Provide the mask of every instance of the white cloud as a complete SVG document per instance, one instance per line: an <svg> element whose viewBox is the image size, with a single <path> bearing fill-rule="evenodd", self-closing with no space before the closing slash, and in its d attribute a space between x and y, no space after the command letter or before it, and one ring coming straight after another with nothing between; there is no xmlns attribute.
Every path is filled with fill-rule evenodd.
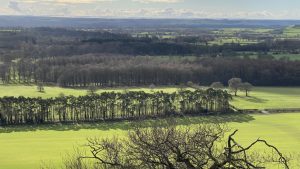
<svg viewBox="0 0 300 169"><path fill-rule="evenodd" d="M118 8L108 8L112 4L116 5L118 3L110 3L113 2L124 1L122 0L49 0L11 0L6 7L0 6L0 14L5 15L24 15L47 16L83 17L111 17L128 18L132 17L139 18L235 18L258 19L300 19L300 11L277 11L274 13L266 10L258 11L226 11L201 8L197 10L193 9L179 8L167 8L159 7L155 8L150 5L145 5L148 7L140 8L128 8L119 6ZM170 3L182 2L181 0L128 0L131 1L147 3L153 2ZM107 5L101 5L105 3Z"/></svg>
<svg viewBox="0 0 300 169"><path fill-rule="evenodd" d="M53 5L58 4L90 4L104 2L111 2L115 0L14 0L9 2L27 3L30 4L30 3L32 4L45 3Z"/></svg>
<svg viewBox="0 0 300 169"><path fill-rule="evenodd" d="M183 0L132 0L133 2L148 3L177 3L185 1Z"/></svg>

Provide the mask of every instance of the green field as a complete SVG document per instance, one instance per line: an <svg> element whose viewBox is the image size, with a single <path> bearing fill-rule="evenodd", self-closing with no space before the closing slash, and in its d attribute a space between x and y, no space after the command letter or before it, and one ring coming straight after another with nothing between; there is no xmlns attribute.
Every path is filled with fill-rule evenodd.
<svg viewBox="0 0 300 169"><path fill-rule="evenodd" d="M30 169L40 168L41 163L60 165L62 162L62 158L68 153L72 153L75 147L82 147L88 137L111 137L116 135L121 136L125 136L127 132L131 127L131 122L121 122L117 123L88 124L74 125L49 125L34 127L23 126L7 128L0 128L0 143L1 147L0 156L0 168L11 169L19 168ZM288 113L286 114L258 115L230 115L218 117L193 117L179 119L179 124L184 125L192 125L204 122L217 122L215 121L228 122L231 129L239 129L240 131L237 135L238 139L244 144L248 143L259 137L266 139L277 146L285 153L300 153L300 125L298 125L300 118L300 113ZM255 109L278 108L300 108L300 87L257 87L250 93L250 97L245 97L243 92L238 93L239 96L234 98L231 104L241 109ZM41 93L37 91L36 86L30 86L10 85L11 86L0 85L0 97L9 96L43 97L43 98L54 97L60 94L77 96L86 94L88 90L76 89L68 89L56 87L45 87L45 93ZM175 87L157 87L155 91L175 92L179 89ZM148 120L142 123L147 126L152 126L166 121L162 120L160 122ZM98 93L108 91L123 92L125 88L119 88L115 89L100 89ZM152 91L148 88L129 88L125 90L142 90L148 92Z"/></svg>
<svg viewBox="0 0 300 169"><path fill-rule="evenodd" d="M298 27L288 27L284 29L283 32L284 37L291 38L298 38L300 35L300 28Z"/></svg>
<svg viewBox="0 0 300 169"><path fill-rule="evenodd" d="M270 109L291 108L300 108L300 88L296 87L256 87L258 88L254 88L254 92L250 92L250 97L246 97L245 98L244 93L240 92L237 94L240 96L235 97L231 103L234 106L240 109Z"/></svg>
<svg viewBox="0 0 300 169"><path fill-rule="evenodd" d="M275 57L273 58L280 59L288 59L292 61L296 61L300 60L300 54L275 54L271 56Z"/></svg>
<svg viewBox="0 0 300 169"><path fill-rule="evenodd" d="M120 123L98 124L70 125L59 125L32 127L24 127L0 128L0 143L1 147L0 156L0 168L7 169L14 169L18 168L27 169L33 169L38 168L42 163L60 165L63 157L68 153L72 153L75 147L81 147L82 149L87 137L111 137L115 135L120 136L125 136L127 132L131 127L131 122L118 122ZM193 125L205 122L214 122L218 121L223 122L227 122L232 129L239 129L239 132L236 137L243 144L247 144L259 137L263 139L267 139L270 143L276 145L279 149L285 153L300 153L300 127L299 123L300 119L300 113L289 113L285 114L263 115L229 115L216 117L189 117L178 119L178 123L182 125ZM146 126L150 126L159 124L163 124L166 120L155 121L149 120L142 123Z"/></svg>
<svg viewBox="0 0 300 169"><path fill-rule="evenodd" d="M41 93L42 92L38 92L37 87L33 85L26 85L22 86L18 85L0 85L0 97L8 96L12 96L19 97L17 96L32 97L40 97L45 98L56 97L60 95L60 94L78 96L82 95L86 95L88 93L87 90L83 89L74 89L55 87L45 87L45 92ZM146 88L112 88L100 89L96 92L98 93L105 92L122 92L125 90L136 91L140 91L151 92L151 89L144 87ZM155 91L174 92L178 90L178 88L176 87L158 87L152 90Z"/></svg>
<svg viewBox="0 0 300 169"><path fill-rule="evenodd" d="M300 87L256 87L253 92L250 93L250 97L245 97L243 92L238 93L239 96L234 98L231 104L240 109L253 109L292 108L300 108ZM55 97L62 93L65 95L72 95L76 96L83 95L87 94L87 90L79 89L70 89L55 87L45 87L45 93L41 93L37 91L36 86L24 86L12 85L10 86L0 85L0 97L7 96L14 96L37 97L42 97L44 98ZM157 87L154 91L174 92L179 90L177 87ZM98 93L105 92L122 92L126 89L122 88L118 88L114 89L101 89L97 91ZM129 88L125 90L137 91L141 90L147 92L151 92L150 88Z"/></svg>

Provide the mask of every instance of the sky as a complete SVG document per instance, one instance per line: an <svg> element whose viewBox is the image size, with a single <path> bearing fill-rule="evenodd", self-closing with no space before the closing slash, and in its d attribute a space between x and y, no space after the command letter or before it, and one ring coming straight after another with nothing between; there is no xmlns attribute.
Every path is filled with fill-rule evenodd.
<svg viewBox="0 0 300 169"><path fill-rule="evenodd" d="M0 15L22 15L45 16L78 17L90 17L113 18L218 18L241 19L300 19L300 0L0 0Z"/></svg>

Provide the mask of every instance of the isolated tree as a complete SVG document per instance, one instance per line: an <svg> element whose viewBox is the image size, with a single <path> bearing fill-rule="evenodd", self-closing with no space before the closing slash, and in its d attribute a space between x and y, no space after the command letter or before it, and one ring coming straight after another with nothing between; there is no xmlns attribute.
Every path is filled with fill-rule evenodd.
<svg viewBox="0 0 300 169"><path fill-rule="evenodd" d="M88 95L92 95L96 94L97 90L98 89L94 86L89 86L88 89L87 93Z"/></svg>
<svg viewBox="0 0 300 169"><path fill-rule="evenodd" d="M193 88L194 87L194 83L192 81L188 81L187 84L188 87L192 87Z"/></svg>
<svg viewBox="0 0 300 169"><path fill-rule="evenodd" d="M224 85L220 82L213 82L210 86L211 88L218 89L223 89L224 87Z"/></svg>
<svg viewBox="0 0 300 169"><path fill-rule="evenodd" d="M42 82L38 82L37 84L37 88L38 92L45 92L44 85Z"/></svg>
<svg viewBox="0 0 300 169"><path fill-rule="evenodd" d="M90 155L81 155L74 159L68 160L73 162L69 164L68 168L82 169L80 163L83 166L85 160L92 160L94 163L88 168L137 169L143 168L146 169L158 168L167 169L196 169L200 168L217 169L226 169L231 168L250 169L265 168L267 164L279 164L282 168L289 169L288 161L276 147L270 144L266 140L259 139L253 142L248 146L244 147L239 144L234 137L238 130L231 133L225 141L224 140L227 131L226 127L215 124L200 125L195 128L170 126L166 127L156 127L145 129L139 127L128 133L128 139L120 139L116 138L110 139L88 139L88 146L90 149ZM258 154L253 151L257 144L261 144L267 148L265 152L271 154ZM225 145L223 148L219 145Z"/></svg>
<svg viewBox="0 0 300 169"><path fill-rule="evenodd" d="M240 88L242 81L240 78L233 78L229 80L228 83L229 89L234 92L235 96L237 96L237 93Z"/></svg>
<svg viewBox="0 0 300 169"><path fill-rule="evenodd" d="M244 91L245 91L247 97L248 95L249 97L249 92L252 91L253 87L254 86L250 83L247 82L243 83L240 85L240 89Z"/></svg>
<svg viewBox="0 0 300 169"><path fill-rule="evenodd" d="M152 83L149 87L152 93L153 91L154 93L154 90L156 86L153 84Z"/></svg>

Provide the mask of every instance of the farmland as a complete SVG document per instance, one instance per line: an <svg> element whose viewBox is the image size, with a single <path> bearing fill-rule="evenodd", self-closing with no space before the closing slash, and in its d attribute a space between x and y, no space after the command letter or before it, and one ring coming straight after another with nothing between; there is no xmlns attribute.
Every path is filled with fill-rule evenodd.
<svg viewBox="0 0 300 169"><path fill-rule="evenodd" d="M33 169L62 166L64 157L68 154L73 155L74 149L89 150L84 146L89 138L112 138L117 136L126 139L127 133L139 123L144 128L155 130L157 126L167 127L151 137L151 131L143 136L145 143L153 138L154 147L139 147L143 152L150 151L148 158L162 154L162 160L168 159L155 168L161 168L170 163L168 157L173 163L170 168L211 168L229 167L236 165L249 164L242 162L249 159L239 152L231 153L241 148L237 143L244 145L251 144L258 138L264 139L279 149L284 156L292 155L291 168L300 168L297 164L300 158L300 78L299 74L300 70L300 21L253 20L149 19L86 19L49 18L58 23L51 23L45 16L42 26L38 26L39 17L32 18L23 25L37 22L32 26L2 26L0 30L0 169ZM226 148L221 150L221 156L212 154L216 138L227 138L229 131L217 132L218 126L210 125L214 128L195 128L199 124L227 124L232 130L239 129L234 137L238 141L230 140ZM133 168L147 168L149 159L139 151L136 158L122 161L132 161L133 167L145 156L145 160ZM168 125L173 120L177 120L177 126L194 128L183 135L181 130L167 133L172 126ZM261 146L245 149L246 153L261 152L265 147ZM207 159L206 167L199 167L201 152ZM124 145L121 158L131 157L124 148L130 146ZM181 152L191 151L190 156L196 160L183 157ZM11 21L16 20L15 24L23 23L23 19L11 17ZM250 163L259 163L259 156L255 156ZM266 160L261 165L271 165ZM157 146L160 151L151 151ZM158 143L161 137L164 143ZM2 25L10 22L6 20Z"/></svg>
<svg viewBox="0 0 300 169"><path fill-rule="evenodd" d="M127 132L135 122L125 121L123 122L84 124L58 125L22 126L0 128L0 142L2 149L0 156L1 161L0 168L12 169L21 167L25 169L39 168L39 166L44 164L58 166L62 164L62 160L68 153L72 153L75 147L83 148L87 138L92 137L98 137L102 138L118 136L121 137L126 136ZM300 113L284 113L286 114L256 115L237 114L217 116L201 117L186 117L177 119L179 125L192 126L202 123L216 122L227 123L233 129L240 129L237 135L237 139L244 144L248 144L257 138L264 138L284 152L298 154L300 134L300 129L298 123L300 119ZM299 108L300 95L298 87L257 87L250 93L250 97L245 97L243 92L239 92L237 97L234 98L231 104L241 109L293 108ZM78 96L87 94L87 90L79 89L70 89L55 87L45 87L45 93L39 93L34 85L30 86L10 85L8 86L0 86L1 96L9 96L43 97L44 98L55 97L61 94ZM165 120L147 120L142 123L146 127L155 126L159 124L164 124ZM156 87L155 91L173 92L178 91L178 87ZM125 88L99 89L96 93L100 93L105 91L124 92ZM126 88L129 91L140 91L153 92L153 90L146 88ZM14 159L12 158L16 153L23 158ZM286 120L289 123L281 123Z"/></svg>
<svg viewBox="0 0 300 169"><path fill-rule="evenodd" d="M33 126L21 126L1 128L0 141L1 146L0 157L1 161L0 168L12 169L16 168L31 169L38 168L43 163L61 165L62 159L67 153L72 153L75 147L84 148L82 147L86 142L86 138L91 137L98 137L103 138L116 136L123 137L135 122L120 122L116 123L81 124L73 125L55 125ZM262 115L242 115L244 114L226 116L196 117L188 117L177 119L179 125L196 125L205 122L214 122L218 121L223 122L227 122L231 129L239 129L239 132L236 137L242 144L248 144L252 141L258 138L266 139L271 143L277 146L282 151L286 153L300 153L299 149L300 129L298 123L300 119L300 113L288 113L284 114ZM142 123L148 127L160 124L164 124L164 120L160 120L159 122L152 120L148 120ZM20 158L14 158L17 154ZM284 121L287 123L282 123Z"/></svg>
<svg viewBox="0 0 300 169"><path fill-rule="evenodd" d="M299 101L300 103L300 89L296 87L290 87L292 88L284 87L258 87L254 89L254 91L250 93L250 97L245 97L241 92L236 98L235 96L231 104L241 109L270 109L291 108L300 108Z"/></svg>
<svg viewBox="0 0 300 169"><path fill-rule="evenodd" d="M238 96L233 98L231 102L232 105L240 109L269 109L292 108L300 108L299 102L300 102L300 87L257 87L253 89L253 92L250 92L250 97L245 96L244 92L239 92ZM40 97L45 98L56 97L62 94L66 96L72 95L75 96L82 96L88 93L88 89L72 89L56 87L45 87L45 93L38 92L37 87L34 85L27 86L17 85L0 85L0 97L8 96L12 96L19 97L17 96L32 97ZM148 87L109 88L97 90L97 93L108 92L114 92L137 91L154 92L158 91L162 91L168 93L179 91L178 85L173 87L158 87L151 89ZM194 90L191 88L185 88L188 90Z"/></svg>

